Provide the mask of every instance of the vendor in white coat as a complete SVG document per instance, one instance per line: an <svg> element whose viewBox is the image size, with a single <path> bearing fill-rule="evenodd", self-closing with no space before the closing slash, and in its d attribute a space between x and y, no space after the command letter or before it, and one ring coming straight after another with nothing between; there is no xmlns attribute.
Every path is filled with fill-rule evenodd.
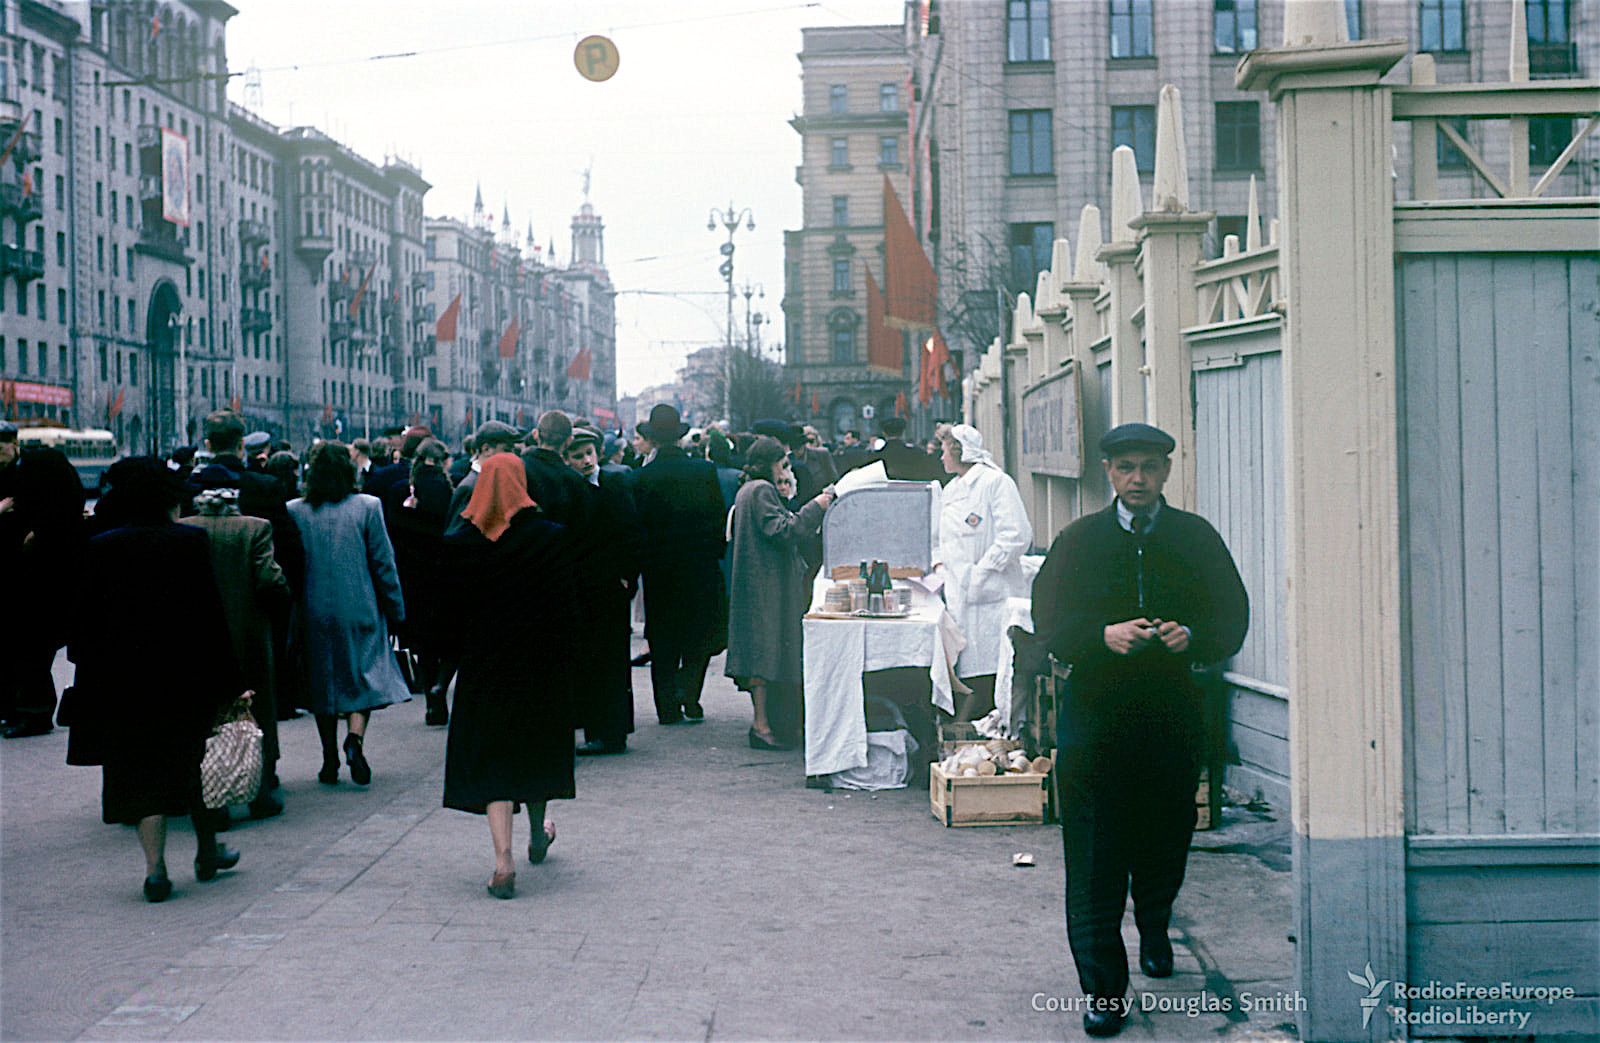
<svg viewBox="0 0 1600 1043"><path fill-rule="evenodd" d="M959 423L942 436L942 464L954 477L943 489L935 569L943 574L946 604L968 643L956 663L956 674L974 692L958 707L957 718L968 721L993 709L994 685L1003 634L1005 603L1008 597L1027 597L1030 591L1019 559L1032 545L1033 535L1017 486L984 449L979 431Z"/></svg>

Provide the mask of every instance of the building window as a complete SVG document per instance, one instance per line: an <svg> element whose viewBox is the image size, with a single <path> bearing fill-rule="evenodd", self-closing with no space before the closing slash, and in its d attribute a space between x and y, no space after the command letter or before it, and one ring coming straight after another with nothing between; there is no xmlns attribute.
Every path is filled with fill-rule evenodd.
<svg viewBox="0 0 1600 1043"><path fill-rule="evenodd" d="M1024 110L1009 112L1010 175L1047 175L1053 173L1053 158L1050 110Z"/></svg>
<svg viewBox="0 0 1600 1043"><path fill-rule="evenodd" d="M834 363L852 363L856 360L855 341L855 326L854 317L846 313L835 315L830 323L831 360Z"/></svg>
<svg viewBox="0 0 1600 1043"><path fill-rule="evenodd" d="M1256 0L1214 0L1214 50L1219 53L1235 53L1254 50L1257 45Z"/></svg>
<svg viewBox="0 0 1600 1043"><path fill-rule="evenodd" d="M833 115L844 115L848 110L848 89L846 84L832 84L829 89L829 112Z"/></svg>
<svg viewBox="0 0 1600 1043"><path fill-rule="evenodd" d="M58 288L57 293L58 315L58 322L64 325L67 321L67 293L65 289Z"/></svg>
<svg viewBox="0 0 1600 1043"><path fill-rule="evenodd" d="M1362 35L1362 24L1360 4L1360 0L1344 0L1343 4L1346 22L1347 36L1348 40L1353 41L1361 39Z"/></svg>
<svg viewBox="0 0 1600 1043"><path fill-rule="evenodd" d="M1011 261L1011 287L1014 292L1033 292L1036 286L1038 273L1050 267L1054 235L1053 223L1047 222L1013 223L1008 226L1008 239Z"/></svg>
<svg viewBox="0 0 1600 1043"><path fill-rule="evenodd" d="M1260 149L1259 104L1255 102L1221 102L1216 104L1216 170L1256 170L1260 168Z"/></svg>
<svg viewBox="0 0 1600 1043"><path fill-rule="evenodd" d="M882 136L880 139L879 164L883 166L893 166L899 164L898 149L898 138L894 136Z"/></svg>
<svg viewBox="0 0 1600 1043"><path fill-rule="evenodd" d="M1569 76L1577 73L1576 51L1570 32L1570 0L1527 0L1526 14L1529 49L1529 70L1531 74Z"/></svg>
<svg viewBox="0 0 1600 1043"><path fill-rule="evenodd" d="M1048 0L1007 0L1007 62L1047 61L1051 60L1049 5Z"/></svg>
<svg viewBox="0 0 1600 1043"><path fill-rule="evenodd" d="M1425 52L1458 52L1464 50L1464 12L1465 0L1421 0L1419 16L1419 50Z"/></svg>
<svg viewBox="0 0 1600 1043"><path fill-rule="evenodd" d="M1126 58L1149 57L1153 55L1152 0L1110 0L1111 58Z"/></svg>
<svg viewBox="0 0 1600 1043"><path fill-rule="evenodd" d="M830 140L830 167L839 168L848 166L848 139L843 137L835 137Z"/></svg>
<svg viewBox="0 0 1600 1043"><path fill-rule="evenodd" d="M1528 121L1529 147L1529 159L1531 163L1548 165L1553 163L1572 140L1572 119L1562 116L1546 116L1542 117L1530 117Z"/></svg>
<svg viewBox="0 0 1600 1043"><path fill-rule="evenodd" d="M848 206L848 196L832 196L832 226L837 227L845 227L849 225Z"/></svg>
<svg viewBox="0 0 1600 1043"><path fill-rule="evenodd" d="M1215 241L1209 256L1216 257L1222 256L1225 239L1231 235L1236 237L1242 251L1247 241L1247 218L1243 216L1220 216L1215 217Z"/></svg>
<svg viewBox="0 0 1600 1043"><path fill-rule="evenodd" d="M881 83L879 90L879 110L886 113L899 111L900 107L898 85L893 83Z"/></svg>
<svg viewBox="0 0 1600 1043"><path fill-rule="evenodd" d="M837 294L849 294L851 290L851 262L847 259L834 259L832 263L832 293Z"/></svg>
<svg viewBox="0 0 1600 1043"><path fill-rule="evenodd" d="M1142 173L1152 172L1154 168L1155 140L1155 106L1117 106L1112 108L1112 147L1126 145L1134 150L1137 170Z"/></svg>

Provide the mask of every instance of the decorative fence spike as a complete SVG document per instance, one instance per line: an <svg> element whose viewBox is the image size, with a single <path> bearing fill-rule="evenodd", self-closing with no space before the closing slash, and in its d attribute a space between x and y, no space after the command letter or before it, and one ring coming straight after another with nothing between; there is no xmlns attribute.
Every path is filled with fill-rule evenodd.
<svg viewBox="0 0 1600 1043"><path fill-rule="evenodd" d="M1343 0L1284 0L1284 47L1319 46L1346 41L1347 37Z"/></svg>
<svg viewBox="0 0 1600 1043"><path fill-rule="evenodd" d="M1085 204L1080 214L1078 246L1073 273L1073 281L1081 283L1098 283L1104 280L1103 264L1096 258L1102 243L1100 209L1094 204ZM1135 192L1138 187L1135 181Z"/></svg>
<svg viewBox="0 0 1600 1043"><path fill-rule="evenodd" d="M1065 307L1066 301L1060 295L1061 288L1073 278L1071 245L1066 237L1057 237L1052 244L1051 275L1051 287L1057 293L1055 307Z"/></svg>
<svg viewBox="0 0 1600 1043"><path fill-rule="evenodd" d="M1511 9L1511 21L1508 81L1515 83L1527 82L1529 77L1529 67L1528 44L1526 24L1526 0L1510 0Z"/></svg>
<svg viewBox="0 0 1600 1043"><path fill-rule="evenodd" d="M1124 145L1114 149L1112 160L1112 218L1111 237L1113 242L1133 242L1135 235L1128 223L1143 213L1142 190L1137 170L1136 156L1131 147ZM1080 250L1082 238L1080 233Z"/></svg>
<svg viewBox="0 0 1600 1043"><path fill-rule="evenodd" d="M1181 94L1173 84L1162 86L1158 99L1155 174L1152 208L1153 212L1182 213L1188 210L1189 199L1186 154L1182 123Z"/></svg>

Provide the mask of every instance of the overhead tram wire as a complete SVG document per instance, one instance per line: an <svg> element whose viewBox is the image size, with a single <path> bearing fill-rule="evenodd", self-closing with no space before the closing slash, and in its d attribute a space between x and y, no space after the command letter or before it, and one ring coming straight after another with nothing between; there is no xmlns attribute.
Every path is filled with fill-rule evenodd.
<svg viewBox="0 0 1600 1043"><path fill-rule="evenodd" d="M471 50L511 46L575 38L578 34L575 29L541 35L417 49L351 58L305 63L295 63L259 68L256 72L289 72L428 56ZM781 6L636 23L608 28L609 32L656 28L822 7L820 0L808 0L808 2L786 4ZM248 70L220 73L197 73L174 77L147 76L123 81L105 81L101 87L112 87L173 84L225 80L244 75Z"/></svg>

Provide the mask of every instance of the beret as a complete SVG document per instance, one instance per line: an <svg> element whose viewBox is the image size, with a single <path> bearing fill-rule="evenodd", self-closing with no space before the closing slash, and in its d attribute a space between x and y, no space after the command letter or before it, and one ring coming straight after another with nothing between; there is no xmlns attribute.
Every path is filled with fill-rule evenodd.
<svg viewBox="0 0 1600 1043"><path fill-rule="evenodd" d="M1175 448L1175 440L1159 428L1143 423L1126 423L1113 428L1105 433L1098 442L1101 451L1108 454L1119 450L1138 449L1152 450L1165 454L1171 453Z"/></svg>

